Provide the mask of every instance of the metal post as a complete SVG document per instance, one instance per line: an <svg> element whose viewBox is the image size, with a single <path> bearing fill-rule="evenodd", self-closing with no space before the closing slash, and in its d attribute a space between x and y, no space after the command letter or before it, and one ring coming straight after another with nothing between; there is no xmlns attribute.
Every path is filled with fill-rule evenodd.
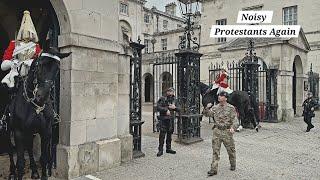
<svg viewBox="0 0 320 180"><path fill-rule="evenodd" d="M267 72L267 82L266 97L267 95L266 104L266 120L269 122L278 122L277 112L278 108L277 99L277 79L278 69L276 68L270 67Z"/></svg>
<svg viewBox="0 0 320 180"><path fill-rule="evenodd" d="M182 38L179 47L180 51L175 54L177 58L177 72L178 98L181 109L179 114L178 121L178 137L177 142L185 144L189 144L197 142L202 141L201 134L200 132L201 128L200 122L202 118L202 114L200 114L200 85L199 87L200 79L200 57L203 55L198 52L200 45L197 37L193 37L194 33L194 28L196 28L192 19L198 15L193 13L191 9L193 1L185 1L178 0L184 4L185 4L186 12L182 13L185 20L185 26L186 24L184 35L187 38ZM194 1L195 2L198 4L198 1ZM181 11L182 7L180 3Z"/></svg>
<svg viewBox="0 0 320 180"><path fill-rule="evenodd" d="M133 51L133 55L130 60L130 133L133 137L133 157L136 158L145 156L145 155L141 150L141 146L142 124L144 123L141 119L142 114L141 113L142 104L141 103L141 66L142 54L141 56L142 49L146 46L141 44L140 44L140 40L138 40L139 43L131 42L130 45Z"/></svg>
<svg viewBox="0 0 320 180"><path fill-rule="evenodd" d="M245 56L244 61L241 66L243 67L242 86L242 90L248 92L250 96L251 100L255 106L251 108L256 112L258 109L258 86L259 88L258 81L258 67L260 66L258 63L258 58L257 58L255 53L254 52L255 48L254 46L254 42L252 38L250 38L248 44L248 50L247 48L248 53L246 53L246 58Z"/></svg>

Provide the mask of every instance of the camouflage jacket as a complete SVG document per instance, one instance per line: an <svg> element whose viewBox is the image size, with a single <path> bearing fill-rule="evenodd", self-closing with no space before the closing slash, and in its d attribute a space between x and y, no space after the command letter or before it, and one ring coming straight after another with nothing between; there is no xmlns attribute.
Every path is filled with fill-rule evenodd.
<svg viewBox="0 0 320 180"><path fill-rule="evenodd" d="M160 98L157 103L157 108L156 106L158 113L159 111L160 115L159 117L162 119L169 119L174 118L174 111L179 111L179 104L178 104L176 99L174 98L176 97L171 97L171 98L164 96ZM169 109L169 105L171 104L175 104L176 108L175 110L171 110ZM171 115L170 116L166 115L167 110L170 110L171 113Z"/></svg>
<svg viewBox="0 0 320 180"><path fill-rule="evenodd" d="M214 125L218 127L219 128L227 128L225 129L235 128L233 121L234 121L237 115L236 111L234 106L228 103L225 104L227 105L224 105L218 104L209 109L210 108L205 108L203 112L205 116L213 117L214 119Z"/></svg>

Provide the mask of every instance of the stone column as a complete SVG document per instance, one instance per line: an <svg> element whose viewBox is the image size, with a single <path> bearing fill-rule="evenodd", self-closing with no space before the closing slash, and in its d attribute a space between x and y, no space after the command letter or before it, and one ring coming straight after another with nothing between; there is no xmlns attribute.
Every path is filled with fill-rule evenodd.
<svg viewBox="0 0 320 180"><path fill-rule="evenodd" d="M294 115L294 113L292 105L292 84L293 72L290 71L280 70L278 76L278 106L279 104L278 111L278 120L281 121L285 121L293 119Z"/></svg>

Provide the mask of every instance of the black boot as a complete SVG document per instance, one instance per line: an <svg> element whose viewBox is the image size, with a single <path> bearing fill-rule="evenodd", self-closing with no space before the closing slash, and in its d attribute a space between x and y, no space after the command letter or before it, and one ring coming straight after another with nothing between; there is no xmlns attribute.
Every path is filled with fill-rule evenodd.
<svg viewBox="0 0 320 180"><path fill-rule="evenodd" d="M176 151L175 151L171 149L166 149L166 153L172 154L176 154Z"/></svg>
<svg viewBox="0 0 320 180"><path fill-rule="evenodd" d="M207 175L210 176L217 175L217 171L211 170L207 172Z"/></svg>
<svg viewBox="0 0 320 180"><path fill-rule="evenodd" d="M306 132L310 132L310 128L311 129L308 125Z"/></svg>
<svg viewBox="0 0 320 180"><path fill-rule="evenodd" d="M159 157L163 155L163 150L159 150L157 154L157 157Z"/></svg>
<svg viewBox="0 0 320 180"><path fill-rule="evenodd" d="M236 167L237 166L231 166L230 169L231 171L235 171Z"/></svg>

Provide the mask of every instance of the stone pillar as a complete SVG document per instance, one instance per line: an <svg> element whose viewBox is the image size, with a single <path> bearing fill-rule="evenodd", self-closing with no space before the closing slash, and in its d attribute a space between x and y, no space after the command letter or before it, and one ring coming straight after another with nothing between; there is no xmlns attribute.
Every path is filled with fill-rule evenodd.
<svg viewBox="0 0 320 180"><path fill-rule="evenodd" d="M61 96L60 111L62 120L60 124L60 141L58 147L57 177L71 178L102 170L119 165L121 161L127 161L132 159L132 138L129 132L129 92L128 88L129 80L129 56L119 54L121 50L121 46L117 43L113 41L85 36L77 34L67 34L59 37L60 44L63 48L63 51L71 51L73 55L63 61L61 67ZM73 42L70 44L66 43Z"/></svg>
<svg viewBox="0 0 320 180"><path fill-rule="evenodd" d="M278 120L281 121L285 121L293 119L294 115L294 113L292 103L292 84L293 72L290 71L280 70L278 76L278 106L279 104L278 111Z"/></svg>

